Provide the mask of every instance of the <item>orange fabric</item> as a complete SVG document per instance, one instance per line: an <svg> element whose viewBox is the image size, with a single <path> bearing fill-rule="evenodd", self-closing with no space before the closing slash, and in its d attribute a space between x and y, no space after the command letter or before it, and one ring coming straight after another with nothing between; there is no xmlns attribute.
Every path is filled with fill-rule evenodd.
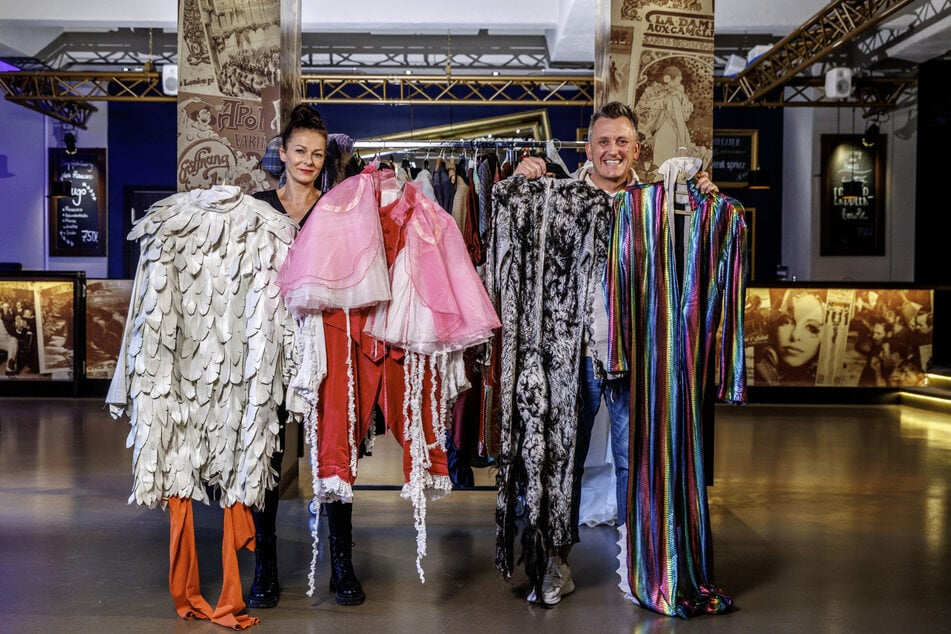
<svg viewBox="0 0 951 634"><path fill-rule="evenodd" d="M240 573L237 556L237 552L245 548L252 551L255 549L255 531L251 512L244 504L237 503L232 506L224 509L224 522L221 554L223 579L221 593L212 619L214 623L237 630L242 630L259 623L260 619L246 614L240 614L246 607L243 597Z"/></svg>
<svg viewBox="0 0 951 634"><path fill-rule="evenodd" d="M194 534L194 521L192 511L192 500L173 497L168 500L170 523L170 534L169 553L170 557L169 586L178 615L182 618L190 620L198 619L207 620L212 617L213 610L200 593L199 569Z"/></svg>
<svg viewBox="0 0 951 634"><path fill-rule="evenodd" d="M192 500L173 497L168 500L170 523L170 539L169 550L170 558L169 587L178 615L187 620L210 620L217 624L237 630L242 630L257 624L261 619L244 614L237 614L245 609L237 552L243 548L254 551L255 545L255 533L252 514L247 507L239 503L224 510L224 526L222 542L223 584L217 607L214 611L201 594L197 552L194 534L194 523Z"/></svg>

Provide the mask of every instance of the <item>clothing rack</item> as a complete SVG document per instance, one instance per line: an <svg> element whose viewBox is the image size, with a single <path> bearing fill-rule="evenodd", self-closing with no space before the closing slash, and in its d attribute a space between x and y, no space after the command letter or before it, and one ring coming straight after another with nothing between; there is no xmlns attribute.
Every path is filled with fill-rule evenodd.
<svg viewBox="0 0 951 634"><path fill-rule="evenodd" d="M412 151L430 149L504 149L547 148L549 143L554 143L556 150L567 149L584 149L585 141L562 141L555 139L544 140L523 138L477 138L473 139L413 140L356 140L353 146L355 150L367 149L379 152L405 150Z"/></svg>

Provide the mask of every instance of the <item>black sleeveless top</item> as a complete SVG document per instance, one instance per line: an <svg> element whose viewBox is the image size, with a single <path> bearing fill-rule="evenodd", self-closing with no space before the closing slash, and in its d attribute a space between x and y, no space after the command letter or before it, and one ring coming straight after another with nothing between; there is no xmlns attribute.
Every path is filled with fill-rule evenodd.
<svg viewBox="0 0 951 634"><path fill-rule="evenodd" d="M253 198L261 200L267 203L277 210L287 215L287 212L280 200L278 195L277 190L266 190L252 193ZM315 203L299 222L299 226L303 227L316 204L316 200Z"/></svg>

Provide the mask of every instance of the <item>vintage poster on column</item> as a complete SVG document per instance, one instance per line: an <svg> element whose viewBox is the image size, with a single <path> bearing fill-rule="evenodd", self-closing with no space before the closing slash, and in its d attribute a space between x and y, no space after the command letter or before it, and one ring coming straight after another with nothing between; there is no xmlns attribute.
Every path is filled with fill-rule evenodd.
<svg viewBox="0 0 951 634"><path fill-rule="evenodd" d="M632 105L639 119L643 147L635 168L642 181L656 180L655 169L669 158L686 155L702 159L704 166L709 166L712 157L713 45L714 14L712 0L611 0L609 56L602 64L606 77L601 78L606 90L606 101L618 100Z"/></svg>
<svg viewBox="0 0 951 634"><path fill-rule="evenodd" d="M280 80L281 0L264 0L254 3L237 0L182 0L179 5L179 49L180 53L178 107L178 189L182 191L222 184L235 185L250 193L266 188L267 180L260 164L267 142L280 131Z"/></svg>

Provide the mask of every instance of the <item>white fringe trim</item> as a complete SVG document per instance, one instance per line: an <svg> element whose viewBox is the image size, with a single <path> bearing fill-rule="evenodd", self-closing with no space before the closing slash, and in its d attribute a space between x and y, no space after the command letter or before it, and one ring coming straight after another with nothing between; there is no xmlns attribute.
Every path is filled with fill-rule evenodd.
<svg viewBox="0 0 951 634"><path fill-rule="evenodd" d="M639 601L635 598L631 589L628 573L627 540L627 524L625 523L617 527L619 538L617 542L619 549L619 553L617 557L619 564L617 572L620 579L618 586L626 598L636 605L640 605Z"/></svg>
<svg viewBox="0 0 951 634"><path fill-rule="evenodd" d="M311 478L315 504L317 500L317 493L320 487L318 475L318 445L317 426L318 422L317 409L317 391L314 390L314 402L311 408L305 413L304 422L307 442L309 446L309 453L311 468ZM308 587L307 596L313 596L315 588L315 580L319 546L319 512L316 513L311 535L312 539L312 557L308 575Z"/></svg>
<svg viewBox="0 0 951 634"><path fill-rule="evenodd" d="M350 450L350 467L351 473L355 478L357 474L357 468L358 452L355 435L356 433L356 416L355 385L352 354L353 345L351 339L351 331L350 314L348 308L344 308L347 327L347 365L348 387L348 439Z"/></svg>
<svg viewBox="0 0 951 634"><path fill-rule="evenodd" d="M417 534L417 553L416 564L421 583L425 583L425 576L421 562L427 551L426 509L427 503L445 496L452 488L451 481L448 476L434 476L428 471L431 467L430 451L439 448L445 450L447 431L446 419L448 408L444 389L437 394L436 383L439 376L437 361L433 356L429 356L428 365L432 377L430 417L436 441L430 445L426 440L422 407L423 382L427 365L426 355L407 351L404 361L404 442L409 442L411 465L408 481L402 488L401 497L410 500L414 508L414 524ZM445 367L445 359L439 359L439 367Z"/></svg>

